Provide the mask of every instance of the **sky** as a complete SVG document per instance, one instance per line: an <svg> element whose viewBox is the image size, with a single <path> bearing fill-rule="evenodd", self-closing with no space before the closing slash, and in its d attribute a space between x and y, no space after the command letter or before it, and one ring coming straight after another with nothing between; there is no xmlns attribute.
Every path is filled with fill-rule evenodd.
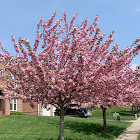
<svg viewBox="0 0 140 140"><path fill-rule="evenodd" d="M0 40L7 50L15 56L13 43L11 40L11 36L14 35L17 41L19 36L21 37L29 39L32 46L33 46L36 34L37 24L42 16L46 22L56 10L57 14L56 19L63 16L63 11L66 10L67 12L68 20L69 22L77 10L79 12L78 16L75 22L75 25L82 23L84 17L88 17L88 24L92 24L93 21L96 15L99 15L98 21L98 25L101 29L102 33L106 33L107 34L106 38L114 30L116 31L114 35L114 42L110 45L118 44L121 51L126 47L131 45L135 41L137 37L140 37L140 0L133 0L135 1L129 0L0 0ZM132 67L135 67L136 65L140 65L140 55L136 56L132 62Z"/></svg>

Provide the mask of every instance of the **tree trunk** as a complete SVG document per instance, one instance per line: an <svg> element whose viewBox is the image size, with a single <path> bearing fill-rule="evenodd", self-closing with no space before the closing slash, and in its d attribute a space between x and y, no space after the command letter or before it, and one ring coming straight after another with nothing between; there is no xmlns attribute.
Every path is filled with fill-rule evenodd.
<svg viewBox="0 0 140 140"><path fill-rule="evenodd" d="M137 108L138 107L134 106L134 111L135 115L137 112Z"/></svg>
<svg viewBox="0 0 140 140"><path fill-rule="evenodd" d="M137 113L138 111L138 104L137 106Z"/></svg>
<svg viewBox="0 0 140 140"><path fill-rule="evenodd" d="M59 136L59 140L64 140L64 107L61 107L60 110L60 123Z"/></svg>
<svg viewBox="0 0 140 140"><path fill-rule="evenodd" d="M102 107L103 115L103 132L107 132L107 128L106 119L106 108Z"/></svg>
<svg viewBox="0 0 140 140"><path fill-rule="evenodd" d="M134 113L133 104L132 107L132 116Z"/></svg>

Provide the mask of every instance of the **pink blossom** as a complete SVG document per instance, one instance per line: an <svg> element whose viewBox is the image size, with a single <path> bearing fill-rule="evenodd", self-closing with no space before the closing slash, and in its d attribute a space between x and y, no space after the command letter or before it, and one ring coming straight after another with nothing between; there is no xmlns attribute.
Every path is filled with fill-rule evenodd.
<svg viewBox="0 0 140 140"><path fill-rule="evenodd" d="M14 43L14 46L17 53L19 53L19 51L17 43Z"/></svg>
<svg viewBox="0 0 140 140"><path fill-rule="evenodd" d="M15 36L11 36L12 41L15 42Z"/></svg>

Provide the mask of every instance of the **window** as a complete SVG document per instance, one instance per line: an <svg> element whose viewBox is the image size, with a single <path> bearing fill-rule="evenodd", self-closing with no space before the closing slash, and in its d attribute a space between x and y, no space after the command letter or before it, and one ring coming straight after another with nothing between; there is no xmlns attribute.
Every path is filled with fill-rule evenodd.
<svg viewBox="0 0 140 140"><path fill-rule="evenodd" d="M10 111L17 111L17 99L10 99Z"/></svg>

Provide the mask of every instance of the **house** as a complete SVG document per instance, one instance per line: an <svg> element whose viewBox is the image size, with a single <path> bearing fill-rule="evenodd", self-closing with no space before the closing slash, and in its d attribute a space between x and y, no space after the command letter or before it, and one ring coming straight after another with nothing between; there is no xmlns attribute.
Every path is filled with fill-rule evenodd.
<svg viewBox="0 0 140 140"><path fill-rule="evenodd" d="M50 110L46 110L48 109L42 107L40 103L39 105L36 101L34 104L35 104L35 108L32 108L30 105L29 101L24 101L21 99L9 99L11 100L7 99L3 100L4 99L0 99L0 115L10 115L10 112L14 111L15 112L22 112L30 115L34 115L49 116L54 116L54 112L56 108L52 105L48 105L48 108L50 108ZM7 86L7 83L1 80L0 81L0 95L2 95L2 87ZM0 70L3 70L4 68L4 67L1 63L0 65Z"/></svg>

